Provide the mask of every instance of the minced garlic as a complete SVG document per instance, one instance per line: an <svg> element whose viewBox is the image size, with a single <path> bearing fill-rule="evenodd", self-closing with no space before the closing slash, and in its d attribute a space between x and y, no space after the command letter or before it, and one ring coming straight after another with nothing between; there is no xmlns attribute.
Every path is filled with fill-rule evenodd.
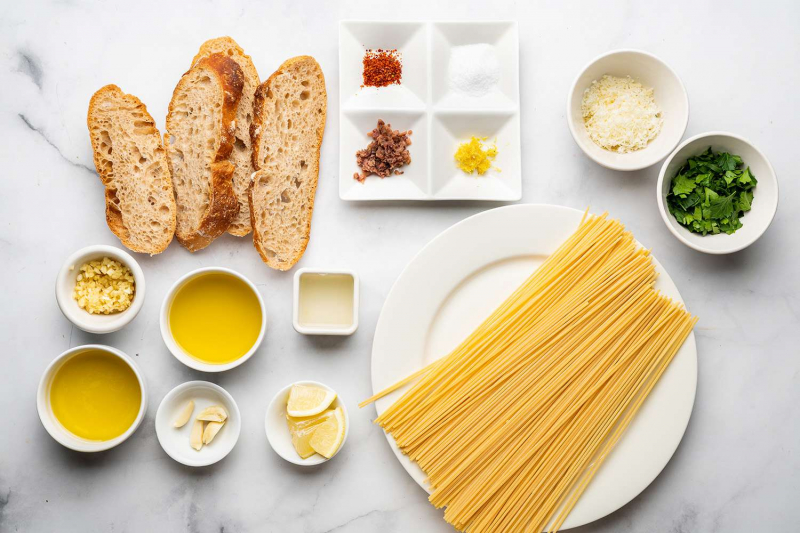
<svg viewBox="0 0 800 533"><path fill-rule="evenodd" d="M80 271L77 277L73 295L79 306L91 314L109 314L126 310L131 305L135 291L135 280L129 268L116 260L105 257L101 260L94 260L86 263L80 267Z"/></svg>
<svg viewBox="0 0 800 533"><path fill-rule="evenodd" d="M480 138L472 136L470 141L461 144L454 156L459 168L467 174L477 171L480 176L492 167L492 162L498 153L495 144L485 150L481 141L486 141L486 137Z"/></svg>

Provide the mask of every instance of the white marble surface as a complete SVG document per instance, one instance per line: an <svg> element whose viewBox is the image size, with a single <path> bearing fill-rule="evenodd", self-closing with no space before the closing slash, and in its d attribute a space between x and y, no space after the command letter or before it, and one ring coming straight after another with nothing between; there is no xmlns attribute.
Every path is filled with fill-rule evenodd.
<svg viewBox="0 0 800 533"><path fill-rule="evenodd" d="M797 531L800 527L800 297L797 156L800 74L799 5L795 2L734 2L676 1L662 4L633 2L505 2L438 2L407 0L398 6L373 1L311 2L168 2L148 0L117 5L71 1L3 2L0 6L0 158L4 172L0 197L1 345L0 531L109 531L444 532L450 529L393 457L380 430L371 424L373 409L357 410L356 403L370 394L369 363L372 335L382 302L401 269L428 240L454 223L492 204L347 204L337 195L337 20L347 18L440 19L490 17L520 20L523 139L523 200L607 210L623 220L667 267L691 310L698 315L699 385L694 413L680 448L660 477L632 504L579 532L694 532ZM261 263L249 242L226 237L193 256L174 243L162 257L140 257L148 282L148 296L140 316L122 332L99 337L73 330L57 309L52 290L57 268L69 253L91 243L120 244L104 224L102 188L94 172L85 121L87 103L94 90L111 81L142 98L161 127L172 90L202 41L229 33L252 55L263 79L286 57L307 52L318 58L328 79L329 114L311 242L301 265L354 267L362 277L361 327L352 338L308 338L291 328L291 275L272 271ZM659 166L627 175L602 169L585 157L570 138L564 116L566 93L577 71L597 54L619 47L638 47L662 57L681 75L689 93L692 113L686 136L716 128L749 136L770 158L780 178L781 204L773 226L757 244L733 256L709 257L689 250L668 233L657 213L654 190ZM51 359L66 348L90 342L109 343L135 356L146 376L152 400L144 424L128 442L113 451L91 456L69 452L49 438L37 418L33 399L40 374ZM157 317L163 293L179 275L202 265L230 266L255 280L267 302L271 324L261 351L245 365L219 376L205 376L178 363L161 342ZM180 382L204 377L223 385L238 401L244 418L241 439L231 455L213 468L191 469L177 464L162 451L154 435L153 418L162 395ZM263 430L264 411L276 388L298 379L320 379L338 390L352 412L349 444L334 461L311 471L287 464L269 449Z"/></svg>

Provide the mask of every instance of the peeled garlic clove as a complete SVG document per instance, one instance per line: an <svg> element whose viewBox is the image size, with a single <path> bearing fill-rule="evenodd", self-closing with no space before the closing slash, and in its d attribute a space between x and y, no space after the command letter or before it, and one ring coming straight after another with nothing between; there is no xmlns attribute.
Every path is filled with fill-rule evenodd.
<svg viewBox="0 0 800 533"><path fill-rule="evenodd" d="M190 439L190 443L191 447L198 451L202 448L203 442L204 422L201 420L195 420L193 425L191 434Z"/></svg>
<svg viewBox="0 0 800 533"><path fill-rule="evenodd" d="M190 419L194 409L194 401L190 400L184 407L180 412L174 423L174 427L179 428L184 426Z"/></svg>
<svg viewBox="0 0 800 533"><path fill-rule="evenodd" d="M197 416L197 420L200 420L212 422L224 422L227 418L228 415L226 411L222 406L215 405L206 408Z"/></svg>
<svg viewBox="0 0 800 533"><path fill-rule="evenodd" d="M203 444L208 444L212 441L223 426L225 422L207 422L203 433L202 440Z"/></svg>

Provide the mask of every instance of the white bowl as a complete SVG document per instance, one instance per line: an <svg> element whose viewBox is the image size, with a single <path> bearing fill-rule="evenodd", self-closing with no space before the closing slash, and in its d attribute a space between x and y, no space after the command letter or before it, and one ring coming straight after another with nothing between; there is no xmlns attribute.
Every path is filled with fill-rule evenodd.
<svg viewBox="0 0 800 533"><path fill-rule="evenodd" d="M656 189L658 206L661 216L670 232L679 240L691 248L701 252L712 254L727 254L742 250L757 240L769 227L777 211L779 191L777 177L773 168L761 151L744 138L725 132L708 132L697 135L686 140L670 155L661 168ZM745 167L749 166L758 183L753 190L754 196L751 210L744 215L741 220L743 227L730 235L724 233L704 236L690 231L679 224L667 207L666 198L673 178L690 157L701 154L710 147L714 152L725 151L742 157Z"/></svg>
<svg viewBox="0 0 800 533"><path fill-rule="evenodd" d="M64 352L54 359L47 367L39 383L37 394L37 408L40 419L45 429L57 442L70 449L81 452L97 452L106 450L114 447L125 441L140 425L144 417L147 407L147 395L144 377L133 360L120 350L109 346L92 344L75 347ZM61 367L65 363L74 356L88 350L100 350L120 358L133 370L139 383L141 392L141 401L138 415L126 432L116 438L105 441L93 441L76 436L65 428L57 419L53 413L49 398L51 384L56 373Z"/></svg>
<svg viewBox="0 0 800 533"><path fill-rule="evenodd" d="M319 454L315 454L305 459L300 458L293 445L286 418L286 410L290 391L293 385L312 385L336 392L328 386L316 381L299 381L288 385L279 391L274 397L268 406L265 418L265 428L268 441L275 452L284 459L291 463L304 466L314 466L325 462L329 460ZM350 425L348 412L345 404L338 395L330 407L334 408L341 407L343 411L345 423L345 431L344 438L340 447L331 459L337 455L344 447L349 433Z"/></svg>
<svg viewBox="0 0 800 533"><path fill-rule="evenodd" d="M354 271L350 270L322 269L302 268L295 272L293 283L293 326L296 331L302 334L309 335L351 335L358 329L359 308L359 277ZM300 309L300 283L301 277L306 274L318 274L345 275L353 277L353 314L350 326L322 326L304 325L299 321Z"/></svg>
<svg viewBox="0 0 800 533"><path fill-rule="evenodd" d="M162 400L157 411L155 422L156 435L160 444L166 453L176 461L185 465L195 467L211 465L226 457L234 447L238 440L241 428L241 416L237 405L232 396L220 386L206 381L190 381L173 388ZM194 418L204 409L213 405L222 405L228 413L228 419L210 444L203 446L198 452L189 445ZM179 428L174 427L174 422L181 410L191 400L195 402L194 410L190 419L185 425Z"/></svg>
<svg viewBox="0 0 800 533"><path fill-rule="evenodd" d="M168 292L163 302L160 313L160 328L162 337L166 345L175 358L190 368L206 372L222 372L236 367L244 363L256 352L264 337L267 325L267 316L265 304L257 288L248 278L233 270L221 267L204 267L188 273L175 282ZM171 304L178 290L191 279L206 273L222 273L231 275L245 282L257 297L261 309L262 317L261 329L258 337L249 351L241 357L229 363L223 364L213 364L202 362L186 353L176 342L172 335L169 324L169 312Z"/></svg>
<svg viewBox="0 0 800 533"><path fill-rule="evenodd" d="M570 90L567 105L567 120L573 138L586 155L602 166L615 170L628 171L638 170L651 166L666 157L680 141L687 127L689 116L689 103L685 87L676 73L660 59L646 52L634 50L617 50L602 55L590 62L575 79ZM594 80L598 80L605 74L621 77L628 76L648 87L653 88L656 102L662 112L663 122L661 132L644 149L628 153L618 153L603 149L593 142L586 131L581 112L581 105L584 93Z"/></svg>
<svg viewBox="0 0 800 533"><path fill-rule="evenodd" d="M56 297L59 308L67 319L77 327L86 332L98 334L103 334L117 331L133 320L142 307L145 296L145 280L143 272L139 265L131 255L116 247L103 245L93 245L81 249L69 256L59 271L56 282ZM135 281L135 293L134 298L129 308L121 312L107 315L101 314L91 314L80 308L73 296L76 280L80 267L88 261L99 259L106 257L119 261L130 269Z"/></svg>

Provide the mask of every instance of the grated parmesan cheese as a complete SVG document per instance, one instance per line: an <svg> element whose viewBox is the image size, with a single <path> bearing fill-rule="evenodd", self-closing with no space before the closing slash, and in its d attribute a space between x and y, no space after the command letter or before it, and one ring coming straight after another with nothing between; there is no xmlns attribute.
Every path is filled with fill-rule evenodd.
<svg viewBox="0 0 800 533"><path fill-rule="evenodd" d="M581 107L582 115L587 132L594 143L604 149L620 153L626 153L642 149L659 134L663 121L661 112L655 101L653 89L645 87L628 76L623 78L605 75L599 80L593 81L590 87L585 90Z"/></svg>

